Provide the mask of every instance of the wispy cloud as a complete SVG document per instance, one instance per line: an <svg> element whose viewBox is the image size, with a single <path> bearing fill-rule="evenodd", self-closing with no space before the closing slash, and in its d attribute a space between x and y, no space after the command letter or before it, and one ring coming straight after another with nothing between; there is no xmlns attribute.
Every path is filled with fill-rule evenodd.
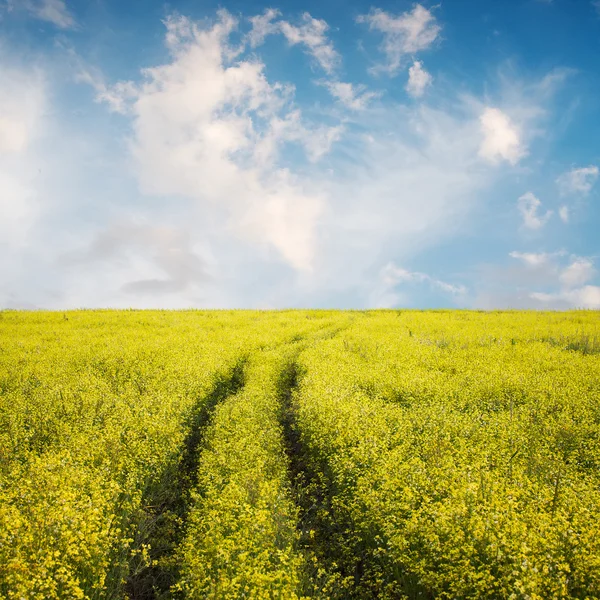
<svg viewBox="0 0 600 600"><path fill-rule="evenodd" d="M297 26L292 24L287 21L282 21L280 24L281 31L291 45L299 44L305 46L307 53L313 57L323 70L329 73L333 72L340 62L340 56L334 48L333 43L327 38L326 33L329 28L328 24L323 20L313 18L309 13L304 13L302 17L302 23Z"/></svg>
<svg viewBox="0 0 600 600"><path fill-rule="evenodd" d="M69 61L57 66L49 95L30 72L25 82L0 70L7 85L0 101L0 202L4 214L25 209L37 227L29 232L18 214L0 224L3 250L14 231L23 236L22 252L12 262L10 279L0 256L0 274L5 283L0 303L23 297L39 305L190 306L387 305L431 291L455 305L467 302L468 287L430 266L416 272L406 269L420 253L468 232L478 214L500 198L504 164L516 164L525 156L549 97L534 90L551 89L557 77L530 84L506 77L512 89L479 96L465 94L463 85L452 88L443 74L443 94L414 55L439 40L439 24L414 7L398 29L387 33L401 45L398 69L407 68L408 92L423 99L419 102L406 101L403 78L385 96L358 82L353 71L341 79L341 60L329 37L328 24L309 15L286 18L274 9L242 21L223 10L213 19L196 20L174 15L165 19L163 59L145 64L127 81L111 81L109 67L96 68L61 49L57 58ZM277 79L268 67L274 45L282 49L288 43L296 47L294 53L321 73L315 77L291 68ZM56 123L48 142L55 162L36 163L35 147L46 119ZM64 76L69 71L92 90L72 95L68 108L62 103ZM37 183L38 168L50 174L58 163L64 166L52 189ZM532 293L558 293L564 286L555 272L556 287L530 288ZM528 204L530 222L547 219L543 209ZM329 92L310 98L315 81ZM76 250L79 261L64 259ZM37 92L41 102L28 109ZM80 127L78 140L66 139ZM517 173L522 177L536 157ZM112 119L107 111L123 115Z"/></svg>
<svg viewBox="0 0 600 600"><path fill-rule="evenodd" d="M362 15L357 18L358 23L367 23L370 30L380 32L383 36L383 41L380 47L387 59L386 65L377 66L375 70L382 70L395 74L401 67L405 57L427 49L438 39L441 29L434 15L420 4L416 4L413 9L396 16L380 9L372 9L368 15Z"/></svg>
<svg viewBox="0 0 600 600"><path fill-rule="evenodd" d="M9 11L18 10L26 10L33 18L51 23L61 29L71 29L76 27L76 21L67 6L65 0L8 0L7 7Z"/></svg>
<svg viewBox="0 0 600 600"><path fill-rule="evenodd" d="M252 49L262 44L267 36L278 33L280 30L280 24L275 20L282 15L278 9L269 8L261 15L256 15L248 19L252 25L251 31L246 35Z"/></svg>
<svg viewBox="0 0 600 600"><path fill-rule="evenodd" d="M427 87L431 85L433 78L423 67L421 61L415 61L409 69L409 77L405 90L412 96L416 98L423 96Z"/></svg>
<svg viewBox="0 0 600 600"><path fill-rule="evenodd" d="M425 273L408 270L397 266L393 263L389 263L381 270L381 276L384 283L389 286L393 286L410 283L415 283L420 284L425 283L436 289L449 294L456 295L464 294L468 291L465 286L461 285L452 284L433 277Z"/></svg>
<svg viewBox="0 0 600 600"><path fill-rule="evenodd" d="M538 212L542 205L541 201L531 192L527 192L518 198L518 207L523 219L523 226L529 229L536 230L541 228L548 222L554 211L549 210L542 214Z"/></svg>
<svg viewBox="0 0 600 600"><path fill-rule="evenodd" d="M341 62L341 57L327 36L329 25L323 20L314 18L307 12L303 13L300 23L294 24L287 20L279 19L281 15L280 10L269 8L261 15L252 16L249 20L252 25L251 31L245 36L252 49L262 44L267 36L280 33L285 37L290 45L299 45L304 47L306 53L313 58L318 65L328 74L332 73Z"/></svg>
<svg viewBox="0 0 600 600"><path fill-rule="evenodd" d="M590 166L579 168L575 168L559 176L556 181L561 195L565 196L570 195L587 195L593 187L598 177L599 169L595 164Z"/></svg>
<svg viewBox="0 0 600 600"><path fill-rule="evenodd" d="M327 88L331 95L347 108L356 111L365 110L371 101L381 96L379 92L368 91L366 85L356 84L346 82L325 80L321 80L316 83Z"/></svg>

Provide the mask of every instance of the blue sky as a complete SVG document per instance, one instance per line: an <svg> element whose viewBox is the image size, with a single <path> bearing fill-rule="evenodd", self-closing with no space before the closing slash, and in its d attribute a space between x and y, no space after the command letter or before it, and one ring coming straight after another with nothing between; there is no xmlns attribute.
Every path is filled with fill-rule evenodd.
<svg viewBox="0 0 600 600"><path fill-rule="evenodd" d="M443 3L314 1L280 3L130 0L0 0L0 308L150 307L247 308L328 307L600 308L600 2L585 0L465 0Z"/></svg>

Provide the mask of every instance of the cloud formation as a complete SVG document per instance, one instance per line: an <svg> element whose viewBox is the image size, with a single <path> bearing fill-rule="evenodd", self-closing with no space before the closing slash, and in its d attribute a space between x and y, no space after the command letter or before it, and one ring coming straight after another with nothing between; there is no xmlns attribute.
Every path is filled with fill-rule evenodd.
<svg viewBox="0 0 600 600"><path fill-rule="evenodd" d="M277 20L281 15L279 10L269 8L261 15L257 15L249 19L252 25L252 29L246 36L251 47L255 48L263 43L267 36L280 33L285 37L290 45L299 45L304 47L305 51L326 73L331 74L339 65L341 61L340 56L327 36L329 25L323 20L313 18L307 11L302 14L301 22L295 25L286 20L281 19Z"/></svg>
<svg viewBox="0 0 600 600"><path fill-rule="evenodd" d="M560 175L556 180L561 196L576 195L588 195L598 178L599 170L596 165L591 165L586 167L576 168Z"/></svg>
<svg viewBox="0 0 600 600"><path fill-rule="evenodd" d="M529 229L535 230L540 229L546 224L553 214L553 211L549 210L542 214L538 212L542 205L541 201L531 192L527 192L518 198L518 207L523 219L523 226Z"/></svg>
<svg viewBox="0 0 600 600"><path fill-rule="evenodd" d="M514 165L522 158L526 156L527 152L522 143L520 133L518 129L508 116L498 108L486 107L480 117L480 122L483 139L479 151L479 155L490 162L494 163L504 160Z"/></svg>
<svg viewBox="0 0 600 600"><path fill-rule="evenodd" d="M479 225L473 221L506 197L505 181L527 176L536 158L535 136L543 136L542 121L560 77L552 75L530 84L503 76L499 90L480 98L450 86L442 67L437 86L415 55L439 40L440 26L430 12L419 6L397 17L374 9L364 20L390 45L385 70L407 69L407 80L387 81L385 93L369 87L367 73L343 72L341 58L328 36L330 25L307 14L285 18L274 8L244 20L222 10L214 18L197 21L177 14L165 18L163 58L128 70L131 80L111 81L111 73L80 58L64 34L54 55L43 70L0 68L6 87L0 86L0 201L6 218L0 226L3 250L10 244L13 258L0 260L1 276L6 283L0 305L77 306L388 306L417 302L419 297L459 305L469 304L476 282L456 282L423 259L421 272L402 268L459 236L468 238ZM519 293L536 306L546 305L530 294L589 294L595 272L591 263L566 261L555 253L529 252L512 268L528 275ZM269 58L287 44L303 50L296 55L320 73L315 77L303 69L269 69ZM526 227L540 230L551 214L530 191L518 201ZM61 105L65 73L86 86ZM506 164L516 166L526 157L530 145L533 157L515 169L501 169ZM36 176L40 165L52 186ZM522 190L539 184L519 180ZM422 101L409 102L404 91Z"/></svg>
<svg viewBox="0 0 600 600"><path fill-rule="evenodd" d="M65 0L8 0L7 7L9 11L18 10L23 10L28 12L33 18L51 23L57 27L64 30L74 28L76 24L75 20L67 6Z"/></svg>
<svg viewBox="0 0 600 600"><path fill-rule="evenodd" d="M413 9L396 16L381 9L372 9L369 14L359 16L356 22L368 24L370 30L382 33L383 41L380 48L385 55L387 60L386 64L378 66L375 70L383 70L392 75L396 73L402 65L404 58L425 50L432 46L439 36L441 29L434 15L420 4L416 4Z"/></svg>
<svg viewBox="0 0 600 600"><path fill-rule="evenodd" d="M0 246L5 253L10 245L23 243L37 212L37 190L33 183L35 144L41 133L44 112L47 105L47 93L43 74L37 70L26 70L17 65L4 66L0 63L0 139L0 212L3 216L0 220Z"/></svg>
<svg viewBox="0 0 600 600"><path fill-rule="evenodd" d="M453 297L457 297L464 296L468 291L464 285L458 285L449 283L431 276L425 273L416 271L411 271L398 266L393 262L389 262L380 271L380 281L376 306L380 308L386 308L396 306L401 298L406 300L406 295L402 292L407 286L416 285L426 285L431 289Z"/></svg>
<svg viewBox="0 0 600 600"><path fill-rule="evenodd" d="M423 96L427 87L430 86L433 80L432 76L422 67L422 62L416 60L409 69L409 77L405 90L413 97L418 98Z"/></svg>
<svg viewBox="0 0 600 600"><path fill-rule="evenodd" d="M368 91L366 86L361 84L355 85L346 82L325 80L321 80L317 83L327 88L331 95L347 108L356 111L366 110L370 102L380 96L379 92Z"/></svg>
<svg viewBox="0 0 600 600"><path fill-rule="evenodd" d="M530 298L550 307L595 308L600 308L600 287L588 284L593 280L597 273L592 259L588 257L570 256L569 261L566 265L559 260L568 254L563 251L551 253L527 253L511 252L510 256L522 261L530 272L535 272L548 278L550 286L560 289L553 291L534 291L529 293Z"/></svg>
<svg viewBox="0 0 600 600"><path fill-rule="evenodd" d="M150 194L186 196L201 204L215 204L229 212L229 227L239 234L255 241L270 244L295 268L310 270L315 254L315 228L324 201L318 192L312 191L289 170L278 166L278 152L282 145L295 142L304 149L309 160L318 161L339 137L340 127L308 127L303 124L300 111L291 102L292 88L266 80L263 63L253 59L239 59L237 51L229 43L229 36L238 27L238 20L225 11L220 11L217 22L211 27L203 29L185 17L172 17L166 20L166 43L171 53L171 62L144 70L145 82L136 87L131 83L123 84L119 102L129 100L134 122L134 134L131 145L142 190Z"/></svg>

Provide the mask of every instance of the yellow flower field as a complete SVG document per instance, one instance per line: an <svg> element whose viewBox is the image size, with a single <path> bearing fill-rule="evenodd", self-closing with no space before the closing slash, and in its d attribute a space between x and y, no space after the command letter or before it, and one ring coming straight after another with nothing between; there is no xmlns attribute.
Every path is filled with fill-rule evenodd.
<svg viewBox="0 0 600 600"><path fill-rule="evenodd" d="M73 311L64 313L0 311L0 599L293 598L508 598L519 599L600 598L600 313L589 311L557 313L441 311Z"/></svg>

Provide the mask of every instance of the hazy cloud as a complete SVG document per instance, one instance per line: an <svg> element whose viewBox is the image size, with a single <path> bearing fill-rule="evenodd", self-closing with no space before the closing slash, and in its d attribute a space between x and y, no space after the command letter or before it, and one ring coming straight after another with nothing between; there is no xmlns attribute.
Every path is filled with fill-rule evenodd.
<svg viewBox="0 0 600 600"><path fill-rule="evenodd" d="M577 194L586 195L590 192L598 177L599 171L598 167L594 165L586 167L573 169L563 174L557 178L556 182L559 188L560 193L564 196Z"/></svg>
<svg viewBox="0 0 600 600"><path fill-rule="evenodd" d="M99 232L87 248L65 254L60 258L60 262L65 266L87 268L91 265L100 263L116 265L129 272L130 277L142 273L150 275L156 273L162 276L137 279L121 284L121 290L130 293L165 293L181 291L193 284L202 283L210 279L205 263L193 250L189 234L184 229L135 223L124 222L115 224Z"/></svg>
<svg viewBox="0 0 600 600"><path fill-rule="evenodd" d="M63 29L69 29L75 27L76 23L74 18L67 7L65 0L8 0L7 5L9 12L15 10L25 10L34 18L52 23L57 27Z"/></svg>

